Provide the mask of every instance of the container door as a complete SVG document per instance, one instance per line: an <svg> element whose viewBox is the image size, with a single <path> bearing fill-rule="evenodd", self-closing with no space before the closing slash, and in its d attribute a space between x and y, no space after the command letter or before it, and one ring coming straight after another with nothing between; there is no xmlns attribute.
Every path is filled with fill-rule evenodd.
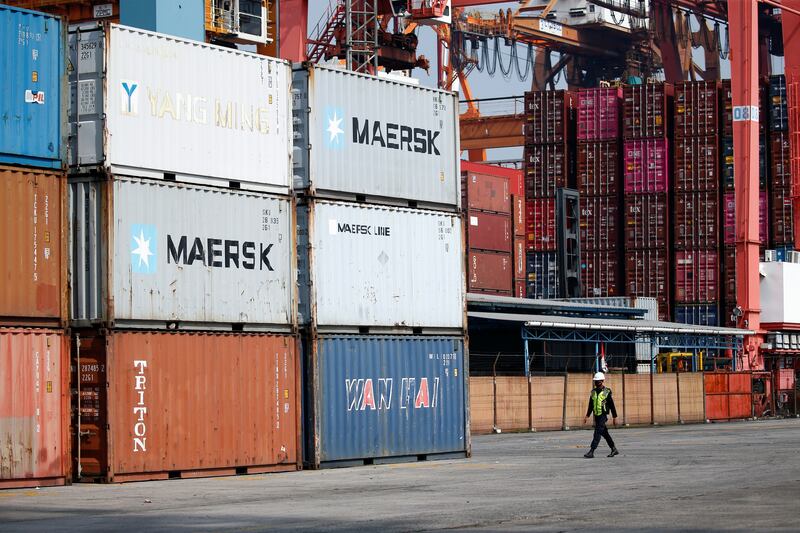
<svg viewBox="0 0 800 533"><path fill-rule="evenodd" d="M69 143L68 160L70 166L83 165L94 165L102 163L104 159L103 137L104 133L105 99L104 95L105 79L104 65L105 61L105 35L102 29L96 25L80 26L69 33L69 57L68 70L70 94L69 120L70 126L70 138L74 141Z"/></svg>
<svg viewBox="0 0 800 533"><path fill-rule="evenodd" d="M106 346L104 337L88 337L80 339L80 346L76 345L73 338L72 361L72 391L73 405L78 408L73 410L73 472L77 479L85 478L104 477L108 469L107 414Z"/></svg>

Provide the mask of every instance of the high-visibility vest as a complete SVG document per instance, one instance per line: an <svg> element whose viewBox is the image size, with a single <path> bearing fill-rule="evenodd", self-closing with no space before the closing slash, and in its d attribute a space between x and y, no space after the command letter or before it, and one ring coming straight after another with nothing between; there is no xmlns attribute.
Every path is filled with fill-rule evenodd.
<svg viewBox="0 0 800 533"><path fill-rule="evenodd" d="M592 389L591 397L593 408L593 412L595 416L602 416L606 411L606 401L611 392L610 388L604 388L598 393L596 389Z"/></svg>

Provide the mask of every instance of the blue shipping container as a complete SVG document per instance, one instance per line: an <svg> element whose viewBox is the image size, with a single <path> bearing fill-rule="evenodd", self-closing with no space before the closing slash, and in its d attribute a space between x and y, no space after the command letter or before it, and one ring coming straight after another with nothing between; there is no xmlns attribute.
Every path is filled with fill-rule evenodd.
<svg viewBox="0 0 800 533"><path fill-rule="evenodd" d="M314 342L304 344L306 351L305 399L306 463L313 467L386 462L403 458L409 459L440 454L464 456L468 451L465 354L463 338L457 337L392 336L333 336L318 337Z"/></svg>
<svg viewBox="0 0 800 533"><path fill-rule="evenodd" d="M63 133L62 94L65 87L64 52L64 35L60 18L37 12L0 5L0 163L49 168L62 168L62 137Z"/></svg>
<svg viewBox="0 0 800 533"><path fill-rule="evenodd" d="M527 254L526 268L527 282L527 297L538 299L551 299L559 297L559 281L558 260L556 252L532 252Z"/></svg>
<svg viewBox="0 0 800 533"><path fill-rule="evenodd" d="M782 246L775 247L776 255L778 261L782 262L787 261L789 251L793 251L794 247L790 245Z"/></svg>
<svg viewBox="0 0 800 533"><path fill-rule="evenodd" d="M719 311L716 304L702 305L675 305L675 321L680 323L696 325L711 326L719 326Z"/></svg>

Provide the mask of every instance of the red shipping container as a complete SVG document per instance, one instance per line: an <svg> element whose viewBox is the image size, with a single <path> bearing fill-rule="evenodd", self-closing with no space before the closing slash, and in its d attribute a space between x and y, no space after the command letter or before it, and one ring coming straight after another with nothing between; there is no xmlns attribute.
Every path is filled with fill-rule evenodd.
<svg viewBox="0 0 800 533"><path fill-rule="evenodd" d="M617 251L613 250L599 251L581 251L581 274L584 297L607 297L620 295L620 268Z"/></svg>
<svg viewBox="0 0 800 533"><path fill-rule="evenodd" d="M621 175L619 145L618 141L600 141L594 142L579 143L577 153L577 184L580 195L603 196L617 195Z"/></svg>
<svg viewBox="0 0 800 533"><path fill-rule="evenodd" d="M675 301L681 303L714 303L718 301L719 293L719 274L721 270L717 251L699 250L691 251L677 251L675 258Z"/></svg>
<svg viewBox="0 0 800 533"><path fill-rule="evenodd" d="M725 244L735 244L735 193L725 193L723 196L723 231ZM759 196L759 238L763 244L767 244L769 239L768 232L768 196L766 192L761 192Z"/></svg>
<svg viewBox="0 0 800 533"><path fill-rule="evenodd" d="M657 298L659 310L659 318L664 321L669 315L669 263L667 250L663 248L640 250L626 250L625 259L625 273L627 296L652 297Z"/></svg>
<svg viewBox="0 0 800 533"><path fill-rule="evenodd" d="M773 189L771 196L771 207L770 211L771 215L772 245L774 246L794 244L793 219L793 210L791 194L789 189Z"/></svg>
<svg viewBox="0 0 800 533"><path fill-rule="evenodd" d="M565 143L569 138L569 114L572 103L570 93L562 90L554 91L547 90L545 91L534 91L525 93L525 104L526 122L524 130L526 145L546 143Z"/></svg>
<svg viewBox="0 0 800 533"><path fill-rule="evenodd" d="M637 194L625 195L624 199L625 213L625 249L663 248L667 246L669 233L668 204L667 193L657 194Z"/></svg>
<svg viewBox="0 0 800 533"><path fill-rule="evenodd" d="M775 189L791 188L791 160L789 134L788 132L772 132L770 136L770 175L771 187Z"/></svg>
<svg viewBox="0 0 800 533"><path fill-rule="evenodd" d="M689 192L694 191L717 190L720 185L720 161L719 140L716 136L712 136L676 138L675 143L675 190Z"/></svg>
<svg viewBox="0 0 800 533"><path fill-rule="evenodd" d="M514 237L514 244L513 256L514 264L514 278L520 280L524 281L526 273L526 260L525 253L526 255L525 236L521 237Z"/></svg>
<svg viewBox="0 0 800 533"><path fill-rule="evenodd" d="M626 193L639 193L666 192L669 188L669 164L668 141L664 139L644 139L640 140L625 141L624 146L624 189Z"/></svg>
<svg viewBox="0 0 800 533"><path fill-rule="evenodd" d="M509 190L509 181L507 177L476 173L471 171L462 175L462 196L466 194L466 201L462 200L462 204L469 209L511 214L511 196Z"/></svg>
<svg viewBox="0 0 800 533"><path fill-rule="evenodd" d="M722 80L721 96L722 102L722 127L723 135L729 137L733 137L733 112L731 82L729 78ZM759 129L761 133L765 132L768 120L767 101L767 86L763 83L759 83L758 89L759 95L759 104L761 120L759 122Z"/></svg>
<svg viewBox="0 0 800 533"><path fill-rule="evenodd" d="M469 248L511 253L513 240L512 229L512 221L510 216L505 214L499 214L470 210L468 214L468 226L467 240Z"/></svg>
<svg viewBox="0 0 800 533"><path fill-rule="evenodd" d="M676 249L700 249L717 248L719 240L719 209L718 192L716 190L684 193L675 194L674 223L674 240Z"/></svg>
<svg viewBox="0 0 800 533"><path fill-rule="evenodd" d="M106 336L82 336L80 358L81 468L85 477L101 477L110 482L121 482L171 478L174 474L190 477L296 470L302 460L300 417L300 368L296 337L290 335L112 330Z"/></svg>
<svg viewBox="0 0 800 533"><path fill-rule="evenodd" d="M589 140L598 140L615 139L619 137L620 125L620 105L622 92L620 88L606 88L581 89L576 95L577 105L577 137L578 141Z"/></svg>
<svg viewBox="0 0 800 533"><path fill-rule="evenodd" d="M495 253L470 250L468 254L468 263L469 271L468 275L470 291L506 291L510 293L513 288L513 269L511 253Z"/></svg>
<svg viewBox="0 0 800 533"><path fill-rule="evenodd" d="M672 114L670 102L673 92L672 86L664 83L628 85L623 88L623 139L660 138L665 138L668 133L668 121Z"/></svg>
<svg viewBox="0 0 800 533"><path fill-rule="evenodd" d="M556 201L553 197L549 199L537 199L526 201L526 229L527 249L531 251L555 251L557 246Z"/></svg>
<svg viewBox="0 0 800 533"><path fill-rule="evenodd" d="M719 82L715 81L686 81L676 84L674 91L675 127L676 137L714 135L718 133L719 99Z"/></svg>
<svg viewBox="0 0 800 533"><path fill-rule="evenodd" d="M63 485L70 479L69 437L70 421L69 367L68 363L69 339L61 330L2 328L0 332L0 489Z"/></svg>
<svg viewBox="0 0 800 533"><path fill-rule="evenodd" d="M473 162L465 160L460 160L461 172L474 172L494 176L506 177L509 181L509 190L510 194L518 194L524 196L523 175L522 171L518 169L483 163Z"/></svg>
<svg viewBox="0 0 800 533"><path fill-rule="evenodd" d="M558 188L567 187L568 171L566 151L566 146L562 144L526 146L524 150L525 182L526 199L554 197Z"/></svg>
<svg viewBox="0 0 800 533"><path fill-rule="evenodd" d="M523 278L523 280L514 280L514 297L519 298L527 298L526 291L526 282Z"/></svg>
<svg viewBox="0 0 800 533"><path fill-rule="evenodd" d="M580 204L580 235L581 251L588 250L604 250L615 249L618 241L619 231L619 215L618 211L619 203L616 197L585 197L581 196L579 200Z"/></svg>
<svg viewBox="0 0 800 533"><path fill-rule="evenodd" d="M525 200L524 196L515 194L516 195L512 195L512 210L514 233L515 236L525 237Z"/></svg>

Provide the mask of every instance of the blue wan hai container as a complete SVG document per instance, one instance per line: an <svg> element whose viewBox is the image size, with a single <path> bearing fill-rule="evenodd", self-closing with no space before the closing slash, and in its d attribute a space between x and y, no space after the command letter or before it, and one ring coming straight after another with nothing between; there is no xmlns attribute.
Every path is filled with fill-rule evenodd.
<svg viewBox="0 0 800 533"><path fill-rule="evenodd" d="M63 94L65 86L64 33L61 19L47 14L0 5L0 164L6 164L57 169L62 168L63 154L62 138L64 133Z"/></svg>

